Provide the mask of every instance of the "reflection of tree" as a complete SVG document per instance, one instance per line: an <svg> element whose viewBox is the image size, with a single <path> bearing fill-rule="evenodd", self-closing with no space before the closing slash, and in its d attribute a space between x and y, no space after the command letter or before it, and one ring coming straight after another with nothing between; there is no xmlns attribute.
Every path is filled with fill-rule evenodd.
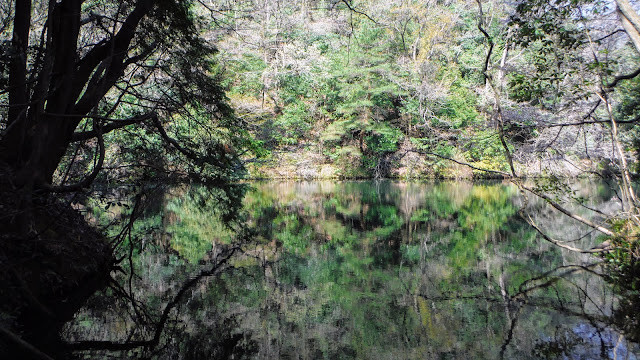
<svg viewBox="0 0 640 360"><path fill-rule="evenodd" d="M163 185L157 187L145 188L130 206L117 201L108 201L106 206L99 203L94 205L94 216L110 223L120 218L124 224L121 231L114 231L112 245L117 251L119 264L105 293L96 295L85 310L78 315L91 323L98 319L109 320L111 324L103 329L92 327L92 331L86 332L76 325L68 328L66 337L73 340L66 347L71 351L127 352L135 349L141 355L167 351L169 347L194 341L201 333L185 332L182 326L185 313L184 305L194 299L192 294L202 287L205 279L218 277L229 268L228 263L234 258L242 243L246 243L248 235L240 225L241 200L245 190L245 185L231 185L227 188L194 186L188 189L177 187L170 189ZM220 335L216 341L208 341L208 348L198 347L203 353L218 357L229 351L243 352L247 349L242 336L232 332L233 318L220 318L218 322L210 323L208 329ZM183 253L174 249L184 235L194 232L198 235L191 238L194 246L208 241L209 246L199 246L198 262L193 263L190 250ZM221 230L215 233L199 231L198 225ZM202 214L207 214L209 225L194 220L202 220ZM115 220L111 221L105 209L110 211ZM234 236L223 236L233 230ZM221 244L219 240L226 240L227 244Z"/></svg>
<svg viewBox="0 0 640 360"><path fill-rule="evenodd" d="M477 357L532 358L565 351L568 355L583 352L597 356L604 349L612 349L614 297L595 265L581 266L583 259L566 257L557 248L538 243L534 231L518 218L516 193L501 184L468 186L443 183L413 187L387 183L339 183L260 184L245 200L248 223L252 228L254 242L245 243L226 269L207 281L196 281L177 303L155 349L163 352L160 358L179 348L181 356L200 340L205 342L194 357L222 353L227 343L238 354L254 349L256 358L304 357L309 358L380 357L391 356L403 358ZM152 305L150 320L158 320L164 308L189 280L177 274L184 272L195 274L198 265L177 254L140 255L138 269L150 268L147 278L137 296ZM165 229L175 229L185 219L199 219L183 225L197 227L187 231L201 237L188 252L207 252L199 243L211 238L196 229L214 229L218 220L204 217L198 209L205 205L191 199L189 192L175 192L180 201L170 200L171 223ZM154 339L153 321L135 331L135 341ZM624 341L617 351L622 354L631 345ZM206 262L213 254L197 256ZM204 341L219 334L220 341ZM128 328L118 334L128 335L132 330ZM411 212L400 210L409 203ZM421 200L406 200L417 195Z"/></svg>
<svg viewBox="0 0 640 360"><path fill-rule="evenodd" d="M393 203L410 197L405 191L411 187L382 182L373 187L366 183L335 184L328 193L326 188L304 185L305 191L295 191L296 185L288 190L296 195L295 201L280 187L276 208L295 214L296 222L312 224L316 234L330 234L319 244L308 241L306 251L295 255L280 252L280 261L271 265L268 277L272 286L267 293L281 293L265 303L277 303L284 315L279 317L278 325L287 328L325 329L322 333L337 345L333 347L320 347L325 355L340 349L352 348L359 354L366 354L380 346L401 353L408 350L388 341L395 339L414 348L424 346L437 353L436 348L451 348L461 333L456 324L469 323L476 312L495 318L512 330L511 335L507 332L492 330L498 335L468 354L480 354L485 349L497 355L505 339L514 338L521 344L523 334L518 333L519 326L531 326L532 319L518 325L529 292L556 286L557 281L544 285L536 284L520 290L517 285L528 286L530 274L542 271L544 262L562 260L552 251L540 252L533 232L517 219L517 209L508 188L484 186L468 187L462 191L449 191L446 184L420 187L421 191L412 190L421 197L410 213L397 211L403 205ZM285 342L292 337L283 329L278 338L281 351L303 350ZM306 330L293 336L311 340L320 334ZM486 272L478 272L478 261L488 264ZM455 310L460 301L467 303L463 312ZM305 204L303 208L285 205L292 202ZM329 288L317 289L318 284L332 284ZM450 304L431 303L428 299L445 301ZM304 351L318 351L315 345L310 348L303 346ZM480 329L471 329L469 333L480 334ZM392 284L399 274L401 283ZM482 304L487 304L486 310L478 311ZM538 260L529 260L532 252ZM548 312L557 311L549 304ZM290 236L299 236L295 230ZM323 254L320 260L314 254ZM327 326L335 331L326 332ZM422 292L420 296L410 295Z"/></svg>
<svg viewBox="0 0 640 360"><path fill-rule="evenodd" d="M151 352L160 345L162 337L171 318L176 316L177 308L183 303L185 299L203 279L219 274L239 248L235 246L216 251L208 268L201 271L183 284L175 294L171 296L158 317L155 318L149 314L148 310L143 313L136 312L138 317L135 326L141 326L140 334L148 333L152 336L147 339L135 339L134 335L134 331L130 332L128 337L122 341L96 340L82 340L73 342L68 345L71 350L76 351L96 350L119 351L141 348Z"/></svg>
<svg viewBox="0 0 640 360"><path fill-rule="evenodd" d="M614 316L620 327L625 330L625 335L635 341L640 341L640 317L637 310L640 308L640 261L636 260L640 257L640 245L636 243L628 243L626 249L618 249L608 256L609 267L614 270L610 272L611 276L611 281L617 290L623 295L618 309L615 311Z"/></svg>
<svg viewBox="0 0 640 360"><path fill-rule="evenodd" d="M535 357L555 358L561 355L569 356L574 353L589 353L589 345L593 345L593 356L607 357L606 351L614 349L620 350L622 336L608 330L613 325L619 325L609 309L605 309L603 306L613 307L613 292L601 298L593 298L598 293L588 289L591 284L588 279L582 285L577 282L576 275L586 275L585 279L596 277L607 279L607 275L597 272L600 267L599 263L588 265L562 265L522 282L513 294L461 294L452 294L437 296L415 294L421 298L436 303L464 302L479 306L482 302L500 305L509 310L506 314L503 338L499 353L499 358L512 358L515 354L507 352L516 334L522 316L530 316L531 312L524 311L525 307L539 311L544 309L576 319L581 320L590 327L593 337L589 339L584 338L585 334L578 333L572 326L573 322L568 324L555 324L552 334L539 339L531 338L523 339L535 345L531 354ZM519 345L513 345L516 350ZM523 353L516 356L521 357Z"/></svg>

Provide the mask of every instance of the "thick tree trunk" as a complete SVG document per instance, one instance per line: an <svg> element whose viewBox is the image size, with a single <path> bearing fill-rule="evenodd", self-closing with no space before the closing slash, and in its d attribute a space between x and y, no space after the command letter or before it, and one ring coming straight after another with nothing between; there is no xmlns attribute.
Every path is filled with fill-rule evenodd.
<svg viewBox="0 0 640 360"><path fill-rule="evenodd" d="M621 22L625 30L632 41L639 53L640 51L640 15L638 15L631 4L628 0L616 0L617 10L620 17Z"/></svg>
<svg viewBox="0 0 640 360"><path fill-rule="evenodd" d="M72 140L74 131L81 120L92 111L122 75L129 63L130 46L140 22L154 6L154 0L139 0L114 36L95 45L82 59L78 59L78 40L81 24L81 0L63 0L59 2L50 1L46 48L41 50L45 53L42 66L29 70L38 72L37 76L28 76L26 52L31 18L31 6L29 1L16 1L16 14L12 44L13 54L10 66L10 79L11 83L9 117L6 129L0 142L0 162L7 165L14 177L13 182L14 187L31 191L52 185L52 177ZM30 95L28 88L28 78L37 80Z"/></svg>
<svg viewBox="0 0 640 360"><path fill-rule="evenodd" d="M50 49L44 49L50 55L45 58L52 64L44 63L41 69L30 69L39 72L38 77L30 76L40 82L34 87L38 93L29 94L26 53L31 17L31 1L16 1L14 28L12 42L13 54L10 66L10 103L7 126L0 143L0 160L8 165L15 177L13 186L31 188L44 184L51 184L52 177L68 145L78 121L67 117L58 117L44 114L69 114L75 102L71 91L74 71L77 61L76 49L80 25L81 0L65 0L56 5L50 12L54 16L47 21L51 38Z"/></svg>
<svg viewBox="0 0 640 360"><path fill-rule="evenodd" d="M24 134L27 130L26 125L27 112L29 99L27 88L27 53L31 16L31 1L16 1L14 23L11 46L11 56L9 66L9 101L10 105L8 111L7 130L0 144L0 153L3 161L13 168L17 167L22 161L22 151L15 151L23 146L21 145L24 140Z"/></svg>
<svg viewBox="0 0 640 360"><path fill-rule="evenodd" d="M42 116L42 119L36 122L33 128L33 135L28 136L27 140L23 145L23 151L29 151L29 157L27 163L15 170L16 180L16 186L20 187L33 182L34 189L52 184L53 176L61 161L69 145L71 137L76 124L61 123L47 116Z"/></svg>

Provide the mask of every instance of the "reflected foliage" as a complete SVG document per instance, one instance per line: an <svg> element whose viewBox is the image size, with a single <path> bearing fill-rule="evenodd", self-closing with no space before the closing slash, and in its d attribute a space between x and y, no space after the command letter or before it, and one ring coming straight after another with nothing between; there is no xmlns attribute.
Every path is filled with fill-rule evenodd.
<svg viewBox="0 0 640 360"><path fill-rule="evenodd" d="M212 357L219 358L539 358L635 358L640 351L628 329L616 326L616 315L625 307L624 299L619 302L595 257L567 252L541 241L518 215L521 201L516 188L505 184L367 182L340 182L256 183L244 199L243 219L249 231L237 226L225 226L218 201L204 188L180 188L164 193L158 215L150 212L141 219L162 218L156 230L137 236L163 240L152 249L140 252L133 262L139 271L133 279L136 298L160 311L187 282L193 284L170 313L172 321L156 346L134 354L161 359ZM96 338L126 340L144 335L143 327L133 319L123 321L122 310L105 307L99 295L66 331L73 340ZM221 249L230 247L242 231L248 232L237 253L213 273L200 277L186 274L201 274L220 258ZM558 216L549 221L569 221ZM583 241L597 241L588 235Z"/></svg>

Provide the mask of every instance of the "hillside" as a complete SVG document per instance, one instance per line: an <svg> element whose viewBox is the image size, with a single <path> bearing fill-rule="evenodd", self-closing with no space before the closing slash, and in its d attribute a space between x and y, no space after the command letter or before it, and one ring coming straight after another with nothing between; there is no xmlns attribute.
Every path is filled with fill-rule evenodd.
<svg viewBox="0 0 640 360"><path fill-rule="evenodd" d="M251 178L397 177L402 178L442 177L449 178L498 177L502 175L472 168L510 173L509 157L517 174L527 176L545 174L577 176L589 171L606 170L615 157L609 128L602 125L609 122L605 104L598 95L598 87L620 73L630 72L638 61L626 35L606 20L617 16L606 4L600 11L582 14L583 19L575 21L566 14L561 4L532 3L518 7L502 1L483 2L481 9L476 1L367 1L347 2L302 0L289 2L241 1L217 6L209 15L214 19L210 36L218 42L220 62L228 79L227 94L241 121L254 137L256 154L245 156ZM635 99L628 96L638 89L635 79L610 95L609 103L621 119L633 116ZM630 127L620 136L630 161L634 161L636 130Z"/></svg>

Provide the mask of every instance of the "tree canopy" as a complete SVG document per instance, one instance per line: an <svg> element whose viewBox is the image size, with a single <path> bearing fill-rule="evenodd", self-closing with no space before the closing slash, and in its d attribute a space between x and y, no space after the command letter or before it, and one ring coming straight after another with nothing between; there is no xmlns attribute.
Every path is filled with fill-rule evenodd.
<svg viewBox="0 0 640 360"><path fill-rule="evenodd" d="M18 1L3 5L3 18L6 29L3 33L3 83L7 85L1 96L3 114L1 121L0 158L13 176L13 186L52 191L69 191L88 186L97 176L107 157L118 155L108 150L118 143L120 153L134 154L140 148L160 152L155 157L185 157L197 167L207 168L210 174L220 179L231 174L226 169L232 168L234 149L239 148L240 139L232 111L226 102L215 58L216 47L205 39L200 20L193 10L193 3L186 1L133 1L113 2L77 0L56 2L36 1ZM84 154L85 164L73 164L62 159L75 152ZM82 165L85 171L75 173L76 179L68 173ZM138 155L138 166L146 160ZM125 136L115 134L124 130L129 133ZM69 156L74 162L82 157Z"/></svg>

